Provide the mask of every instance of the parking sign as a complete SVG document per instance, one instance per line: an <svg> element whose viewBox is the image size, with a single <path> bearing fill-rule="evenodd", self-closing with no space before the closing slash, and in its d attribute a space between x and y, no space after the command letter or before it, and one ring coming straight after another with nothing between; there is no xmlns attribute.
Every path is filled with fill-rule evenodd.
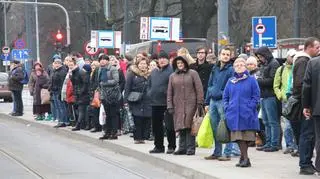
<svg viewBox="0 0 320 179"><path fill-rule="evenodd" d="M262 46L266 46L270 48L276 48L277 46L277 29L276 16L263 16L259 17L252 17L252 38L253 48L258 48Z"/></svg>

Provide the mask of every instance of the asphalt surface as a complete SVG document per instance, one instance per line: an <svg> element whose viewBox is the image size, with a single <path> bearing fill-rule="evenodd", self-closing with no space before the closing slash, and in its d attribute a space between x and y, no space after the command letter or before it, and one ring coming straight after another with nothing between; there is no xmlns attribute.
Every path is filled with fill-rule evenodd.
<svg viewBox="0 0 320 179"><path fill-rule="evenodd" d="M153 178L157 179L170 178L175 178L180 179L180 176L173 174L144 162L130 157L124 156L108 150L76 140L69 139L35 127L18 123L11 119L0 119L0 178L21 179L48 178L71 179L75 178L77 179L88 178L92 179L105 178L110 178L114 179L121 178L130 179Z"/></svg>

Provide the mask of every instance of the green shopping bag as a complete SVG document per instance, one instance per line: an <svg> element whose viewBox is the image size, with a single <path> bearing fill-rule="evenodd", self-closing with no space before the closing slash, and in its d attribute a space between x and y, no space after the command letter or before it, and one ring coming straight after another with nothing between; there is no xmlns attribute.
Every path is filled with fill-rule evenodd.
<svg viewBox="0 0 320 179"><path fill-rule="evenodd" d="M198 146L198 147L203 148L212 148L213 142L214 144L214 139L212 130L211 126L210 117L209 113L207 113L204 118L200 126L196 139Z"/></svg>

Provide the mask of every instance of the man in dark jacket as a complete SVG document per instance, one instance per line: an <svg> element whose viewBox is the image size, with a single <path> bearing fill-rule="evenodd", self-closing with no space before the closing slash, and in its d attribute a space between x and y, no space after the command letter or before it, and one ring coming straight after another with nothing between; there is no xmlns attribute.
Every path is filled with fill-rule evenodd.
<svg viewBox="0 0 320 179"><path fill-rule="evenodd" d="M53 101L55 112L56 118L58 119L59 123L55 126L54 127L56 128L65 127L67 126L69 122L66 113L67 113L66 109L66 105L64 103L61 98L61 92L64 80L67 73L67 70L65 66L63 66L61 59L57 58L56 58L53 63L53 69L54 69L50 79L49 90Z"/></svg>
<svg viewBox="0 0 320 179"><path fill-rule="evenodd" d="M90 80L90 75L91 69L90 65L85 64L81 70L76 64L76 61L74 60L68 63L69 70L72 70L71 76L70 78L73 86L73 90L75 98L75 102L78 107L78 117L76 125L72 130L72 131L76 131L80 130L81 126L86 125L85 130L90 130L91 125L88 117L87 119L87 109L90 102L89 90Z"/></svg>
<svg viewBox="0 0 320 179"><path fill-rule="evenodd" d="M158 57L159 69L154 69L151 74L149 81L149 87L148 92L151 99L152 113L152 127L155 139L154 138L154 142L155 148L149 151L151 153L164 153L165 148L164 147L164 132L163 121L165 120L167 138L168 142L168 148L167 153L169 154L173 153L176 147L176 139L175 132L173 126L173 120L168 112L166 116L166 120L164 115L167 109L167 91L169 79L170 76L173 72L173 70L169 63L168 55L163 51L161 51Z"/></svg>
<svg viewBox="0 0 320 179"><path fill-rule="evenodd" d="M212 66L214 65L209 64L206 60L207 53L207 49L204 47L199 47L197 50L197 58L196 63L195 63L191 65L190 64L190 68L196 70L198 73L202 83L203 89L204 94L206 95L208 84L209 79L211 72Z"/></svg>
<svg viewBox="0 0 320 179"><path fill-rule="evenodd" d="M11 92L12 92L13 98L13 112L10 114L13 116L22 116L23 114L23 106L22 95L23 85L21 81L24 79L24 73L20 63L20 61L18 61L14 60L11 64L10 69L11 67L11 69L8 80L8 87Z"/></svg>
<svg viewBox="0 0 320 179"><path fill-rule="evenodd" d="M315 93L311 93L311 97L307 95L309 90L310 93L310 68L314 68L316 66L309 67L308 75L306 73L306 80L303 84L303 79L306 71L307 65L311 58L317 56L319 52L320 44L318 39L314 38L308 38L304 45L304 51L297 53L294 60L293 75L293 87L292 96L299 100L299 105L300 105L306 108L303 112L304 112L306 116L311 117L309 108L311 107L311 103L306 100L310 100L310 98L316 99ZM312 164L311 160L313 155L314 145L314 120L310 120L305 117L302 113L302 107L301 110L301 115L297 116L297 120L291 122L295 134L298 134L299 138L299 155L300 159L299 163L300 169L300 174L305 175L311 175L315 173L315 170ZM302 88L305 88L303 93L305 101L301 101ZM313 112L320 111L318 110L314 110ZM318 75L318 71L317 73L313 75ZM314 77L311 82L317 82L313 81ZM314 62L310 63L314 65ZM319 89L316 90L319 91Z"/></svg>
<svg viewBox="0 0 320 179"><path fill-rule="evenodd" d="M280 66L277 60L275 60L271 52L268 47L260 47L255 53L261 65L260 70L261 75L257 78L261 93L261 98L262 118L265 126L266 138L266 144L263 146L256 149L260 151L270 152L274 152L279 150L280 140L280 120L278 108L278 102L275 94L273 88L273 84L276 71L279 66Z"/></svg>
<svg viewBox="0 0 320 179"><path fill-rule="evenodd" d="M224 48L220 50L219 57L219 61L212 69L209 81L208 82L208 87L205 102L207 112L209 108L211 118L211 122L212 130L216 132L219 123L221 119L224 119L224 105L222 99L223 92L229 78L233 76L234 71L231 63L230 62L231 50L228 48ZM222 156L222 144L215 140L215 147L212 155L205 157L206 160L213 160L217 159L223 161L230 160L232 148L234 144L230 143L227 144L224 150L224 156Z"/></svg>
<svg viewBox="0 0 320 179"><path fill-rule="evenodd" d="M308 62L308 63L303 83L302 96L303 113L307 120L308 119L312 119L314 123L315 127L314 126L315 131L316 141L315 140L316 148L316 154L315 167L317 171L320 171L320 109L320 102L319 104L320 98L320 79L319 75L320 63L320 57L317 57Z"/></svg>

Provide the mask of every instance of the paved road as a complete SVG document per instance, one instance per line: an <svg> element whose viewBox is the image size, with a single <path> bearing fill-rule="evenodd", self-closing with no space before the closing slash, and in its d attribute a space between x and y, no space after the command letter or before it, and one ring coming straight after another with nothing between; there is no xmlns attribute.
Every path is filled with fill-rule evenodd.
<svg viewBox="0 0 320 179"><path fill-rule="evenodd" d="M0 178L21 179L45 178L46 179L57 178L62 179L66 178L70 179L74 178L78 179L87 178L110 178L114 179L119 178L133 179L148 178L175 178L179 179L181 177L132 158L124 156L118 154L96 146L62 137L35 127L25 125L6 119L0 119Z"/></svg>

